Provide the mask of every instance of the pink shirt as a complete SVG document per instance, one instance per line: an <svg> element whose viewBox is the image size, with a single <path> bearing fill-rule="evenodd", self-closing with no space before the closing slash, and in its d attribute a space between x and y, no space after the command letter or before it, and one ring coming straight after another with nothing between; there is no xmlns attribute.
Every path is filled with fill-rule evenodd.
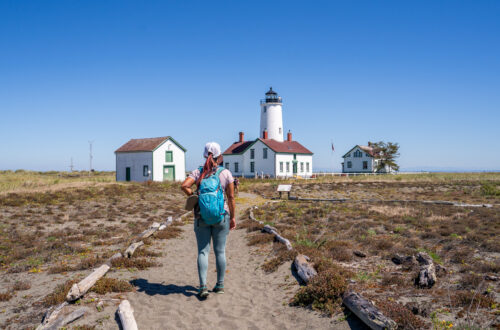
<svg viewBox="0 0 500 330"><path fill-rule="evenodd" d="M225 192L228 185L234 182L234 179L231 172L227 169L223 169L219 175L219 178L221 186L224 192L224 206L225 210L229 213L229 209L227 204L227 200ZM196 169L190 173L188 177L192 178L196 181L198 180L201 174L199 169Z"/></svg>

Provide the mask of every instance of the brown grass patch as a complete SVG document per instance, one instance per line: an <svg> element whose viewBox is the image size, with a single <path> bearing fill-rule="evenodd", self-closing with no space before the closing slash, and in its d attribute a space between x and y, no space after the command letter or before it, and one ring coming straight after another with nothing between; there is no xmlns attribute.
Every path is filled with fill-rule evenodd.
<svg viewBox="0 0 500 330"><path fill-rule="evenodd" d="M347 288L347 280L350 274L351 273L339 266L332 263L323 263L320 267L321 271L304 287L299 290L291 301L291 305L298 306L310 306L312 309L321 311L331 315L338 311L342 301L342 296Z"/></svg>
<svg viewBox="0 0 500 330"><path fill-rule="evenodd" d="M112 292L118 293L119 292L129 292L133 290L133 286L129 282L122 280L114 278L102 277L104 278L99 279L91 289L91 291L100 294L104 294Z"/></svg>
<svg viewBox="0 0 500 330"><path fill-rule="evenodd" d="M145 258L129 258L123 257L121 258L117 258L113 260L112 261L112 267L117 268L135 268L141 270L147 269L147 268L151 267L158 266L158 264Z"/></svg>
<svg viewBox="0 0 500 330"><path fill-rule="evenodd" d="M386 316L390 318L396 322L398 326L398 329L421 329L426 328L426 323L416 316L407 308L401 304L389 301L378 301L376 305L382 312Z"/></svg>
<svg viewBox="0 0 500 330"><path fill-rule="evenodd" d="M483 308L489 308L495 304L495 300L488 296L483 295L479 293L472 291L459 291L451 297L452 307L471 307L471 310L474 310L480 307Z"/></svg>
<svg viewBox="0 0 500 330"><path fill-rule="evenodd" d="M28 281L16 281L13 286L12 289L15 291L20 291L29 290L31 287L31 283Z"/></svg>
<svg viewBox="0 0 500 330"><path fill-rule="evenodd" d="M179 237L182 234L183 230L177 226L170 226L161 231L157 231L153 236L154 238L161 239L171 239Z"/></svg>
<svg viewBox="0 0 500 330"><path fill-rule="evenodd" d="M268 260L262 265L262 269L266 272L268 273L273 272L277 270L279 266L288 261L292 261L295 257L297 252L293 251L288 251L284 245L280 243L275 243L275 247L276 245L278 246L275 252L275 256ZM268 235L271 236L273 235Z"/></svg>
<svg viewBox="0 0 500 330"><path fill-rule="evenodd" d="M274 236L266 233L259 233L255 235L250 237L248 240L247 245L251 246L256 245L260 245L269 243L274 241Z"/></svg>
<svg viewBox="0 0 500 330"><path fill-rule="evenodd" d="M67 294L71 288L73 284L78 282L75 280L69 280L63 284L57 285L53 292L49 294L45 297L43 298L42 303L45 307L49 307L53 305L59 304L65 301L66 299Z"/></svg>
<svg viewBox="0 0 500 330"><path fill-rule="evenodd" d="M5 292L1 292L0 295L0 301L8 301L13 297L13 293L11 292L7 292L7 291Z"/></svg>

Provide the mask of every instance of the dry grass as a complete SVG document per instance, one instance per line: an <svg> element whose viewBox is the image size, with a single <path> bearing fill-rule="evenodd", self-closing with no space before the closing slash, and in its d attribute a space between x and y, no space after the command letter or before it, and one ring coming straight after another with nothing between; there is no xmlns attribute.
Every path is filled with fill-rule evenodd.
<svg viewBox="0 0 500 330"><path fill-rule="evenodd" d="M133 286L129 282L122 280L114 278L102 277L104 278L99 279L91 289L91 291L100 294L104 294L113 292L117 293L118 292L129 292L133 290Z"/></svg>
<svg viewBox="0 0 500 330"><path fill-rule="evenodd" d="M158 264L145 258L136 258L138 257L131 258L121 257L123 258L119 258L112 260L112 264L113 268L127 268L143 270L151 267L158 266L160 265Z"/></svg>
<svg viewBox="0 0 500 330"><path fill-rule="evenodd" d="M161 231L157 231L153 236L154 238L159 239L170 239L177 238L181 235L182 231L178 226L168 226L168 227Z"/></svg>
<svg viewBox="0 0 500 330"><path fill-rule="evenodd" d="M68 280L63 284L57 285L53 292L49 294L42 299L42 304L46 307L48 307L62 303L66 300L66 296L69 291L74 283L78 283L77 282L76 280Z"/></svg>
<svg viewBox="0 0 500 330"><path fill-rule="evenodd" d="M0 301L8 301L13 297L13 293L11 292L0 292Z"/></svg>

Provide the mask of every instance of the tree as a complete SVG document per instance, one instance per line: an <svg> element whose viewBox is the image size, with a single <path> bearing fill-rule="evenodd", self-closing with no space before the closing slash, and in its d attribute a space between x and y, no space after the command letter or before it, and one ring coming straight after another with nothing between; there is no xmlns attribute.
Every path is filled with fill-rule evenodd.
<svg viewBox="0 0 500 330"><path fill-rule="evenodd" d="M378 141L380 142L368 142L368 146L373 148L373 152L375 159L379 159L378 160L376 171L379 171L385 168L386 165L393 169L393 170L398 171L400 166L396 162L396 158L400 157L399 150L399 144L397 143Z"/></svg>

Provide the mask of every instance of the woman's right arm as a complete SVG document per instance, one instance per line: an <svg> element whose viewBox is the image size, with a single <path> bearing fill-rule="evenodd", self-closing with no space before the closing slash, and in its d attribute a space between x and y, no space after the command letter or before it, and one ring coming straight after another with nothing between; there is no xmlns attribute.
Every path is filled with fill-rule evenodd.
<svg viewBox="0 0 500 330"><path fill-rule="evenodd" d="M187 177L184 181L181 186L181 188L185 194L189 196L193 195L193 191L191 188L195 182L195 180L191 177Z"/></svg>

